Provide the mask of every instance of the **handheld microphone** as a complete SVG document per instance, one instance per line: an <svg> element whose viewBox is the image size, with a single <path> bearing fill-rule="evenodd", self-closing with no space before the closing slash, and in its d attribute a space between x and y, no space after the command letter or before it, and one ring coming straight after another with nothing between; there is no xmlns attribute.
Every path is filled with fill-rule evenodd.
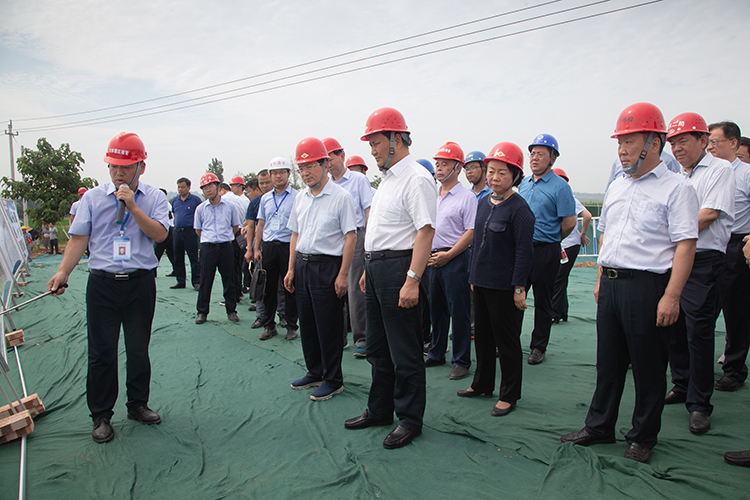
<svg viewBox="0 0 750 500"><path fill-rule="evenodd" d="M124 219L124 215L126 207L124 202L120 201L118 204L117 219L116 221L118 225L122 224Z"/></svg>

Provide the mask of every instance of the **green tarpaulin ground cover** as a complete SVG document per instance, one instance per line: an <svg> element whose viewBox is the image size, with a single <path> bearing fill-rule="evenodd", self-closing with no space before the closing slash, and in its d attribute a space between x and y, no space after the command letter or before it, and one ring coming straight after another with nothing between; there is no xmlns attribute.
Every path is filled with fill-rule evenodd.
<svg viewBox="0 0 750 500"><path fill-rule="evenodd" d="M327 498L460 499L508 498L553 499L748 498L748 469L724 464L722 452L750 448L750 390L745 387L734 393L714 393L713 429L701 437L690 433L684 404L665 408L659 442L647 466L622 458L633 405L632 379L627 383L617 424L617 443L584 448L558 442L559 435L582 428L595 383L595 306L592 294L596 268L575 268L570 279L570 322L554 326L547 357L540 366L524 366L522 398L514 412L503 418L489 416L495 400L458 398L455 390L467 388L471 380L449 381L450 365L427 368L427 405L424 434L402 450L385 450L381 444L390 427L345 431L343 421L365 410L370 380L370 364L352 356L352 347L345 351L343 366L345 391L327 402L311 402L308 391L293 391L289 383L305 373L300 341L285 341L282 334L267 341L257 339L262 330L249 328L256 315L248 311L246 300L238 307L241 323L229 323L220 304L220 279L214 291L208 324L194 325L197 293L189 289L169 290L173 282L162 259L151 348L152 378L150 406L164 418L161 425L145 426L125 418L124 353L121 345L120 395L113 419L116 439L106 444L93 443L85 396L86 358L85 285L88 274L82 263L71 276L70 287L63 296L42 299L13 314L16 325L24 329L26 341L19 348L27 389L39 394L47 409L28 438L27 499L144 499ZM0 445L0 499L17 498L20 443ZM42 293L60 258L35 258L25 298ZM525 316L522 340L526 353L533 321L532 307ZM724 323L720 317L716 333L717 358L724 346ZM19 385L14 356L10 351L13 383Z"/></svg>

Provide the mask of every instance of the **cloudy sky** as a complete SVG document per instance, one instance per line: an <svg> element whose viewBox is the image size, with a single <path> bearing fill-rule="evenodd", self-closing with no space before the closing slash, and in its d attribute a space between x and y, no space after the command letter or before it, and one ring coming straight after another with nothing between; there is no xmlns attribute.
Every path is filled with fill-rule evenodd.
<svg viewBox="0 0 750 500"><path fill-rule="evenodd" d="M66 141L87 160L82 174L105 182L109 178L102 159L109 139L122 130L140 134L149 154L144 181L173 190L180 175L197 181L213 157L223 160L226 175L259 171L275 156L292 157L297 142L306 136L335 136L349 153L365 157L372 178L377 169L361 136L367 116L378 107L392 106L404 113L414 141L412 152L416 157L431 157L445 141L457 141L466 152L477 149L487 153L496 142L512 141L524 148L541 131L557 136L562 153L557 165L567 171L575 192L603 192L617 145L610 137L620 110L637 101L650 101L661 108L667 120L684 111L700 112L709 122L731 119L750 135L750 104L746 91L750 72L745 51L750 45L750 2L734 0L669 0L557 26L546 26L636 5L647 0L609 0L571 11L594 0L468 1L282 1L131 0L127 2L34 0L15 2L0 0L0 126L7 129L9 119L20 133L14 145L15 155L44 136L56 147ZM172 108L146 109L198 98L182 106L250 92L254 94L175 111L85 126L65 125L82 120L122 119L112 115L137 111L142 115ZM305 63L525 8L531 9L309 65ZM502 38L303 83L307 80L493 37ZM10 175L7 135L0 139L0 175ZM478 30L484 32L416 48L410 47ZM242 79L237 83L163 99L159 98ZM85 114L74 114L154 99L147 103ZM219 92L227 93L208 99L202 97Z"/></svg>

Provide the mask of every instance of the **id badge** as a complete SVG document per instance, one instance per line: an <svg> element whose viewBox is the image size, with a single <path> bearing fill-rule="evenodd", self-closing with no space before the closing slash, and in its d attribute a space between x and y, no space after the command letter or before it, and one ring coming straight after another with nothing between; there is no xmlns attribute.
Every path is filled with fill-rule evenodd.
<svg viewBox="0 0 750 500"><path fill-rule="evenodd" d="M113 255L114 261L121 261L130 260L131 256L131 242L130 238L115 238L113 244Z"/></svg>
<svg viewBox="0 0 750 500"><path fill-rule="evenodd" d="M281 222L280 218L276 217L275 217L270 220L269 230L273 232L277 232L280 231L281 227Z"/></svg>

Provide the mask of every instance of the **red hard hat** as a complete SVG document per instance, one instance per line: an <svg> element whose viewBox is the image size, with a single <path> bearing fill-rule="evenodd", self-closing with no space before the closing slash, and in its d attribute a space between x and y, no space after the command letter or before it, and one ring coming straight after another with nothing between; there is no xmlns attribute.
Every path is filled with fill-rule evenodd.
<svg viewBox="0 0 750 500"><path fill-rule="evenodd" d="M493 147L489 155L484 159L485 165L491 160L499 160L516 167L523 171L523 153L519 146L510 142L500 142Z"/></svg>
<svg viewBox="0 0 750 500"><path fill-rule="evenodd" d="M380 132L388 131L409 133L404 117L400 112L392 108L384 107L373 112L367 119L365 132L361 139L363 141L369 141L368 136Z"/></svg>
<svg viewBox="0 0 750 500"><path fill-rule="evenodd" d="M698 113L687 112L679 115L670 122L667 133L667 139L688 132L699 132L708 134L709 132L706 122Z"/></svg>
<svg viewBox="0 0 750 500"><path fill-rule="evenodd" d="M344 148L340 144L335 138L328 137L321 140L325 146L327 153L329 154L335 151L343 150Z"/></svg>
<svg viewBox="0 0 750 500"><path fill-rule="evenodd" d="M230 184L239 184L244 186L245 182L243 177L238 175L239 176L236 176L232 177Z"/></svg>
<svg viewBox="0 0 750 500"><path fill-rule="evenodd" d="M569 179L564 170L560 168L553 168L554 173L565 180L567 182L569 182Z"/></svg>
<svg viewBox="0 0 750 500"><path fill-rule="evenodd" d="M354 155L347 158L345 164L346 168L350 168L353 166L362 166L367 173L368 168L363 158L359 156Z"/></svg>
<svg viewBox="0 0 750 500"><path fill-rule="evenodd" d="M147 156L143 142L137 134L121 132L109 141L107 152L104 158L105 163L115 165L130 165L145 160Z"/></svg>
<svg viewBox="0 0 750 500"><path fill-rule="evenodd" d="M295 163L299 164L303 164L329 158L327 149L323 141L313 137L308 137L299 142L296 148L295 159Z"/></svg>
<svg viewBox="0 0 750 500"><path fill-rule="evenodd" d="M464 154L462 149L457 143L453 142L446 142L438 151L433 158L436 160L441 159L454 160L462 164L464 163Z"/></svg>
<svg viewBox="0 0 750 500"><path fill-rule="evenodd" d="M202 175L200 179L200 188L202 188L207 185L213 183L220 183L220 182L217 176L213 173L208 172Z"/></svg>
<svg viewBox="0 0 750 500"><path fill-rule="evenodd" d="M86 187L80 187L77 192L79 196L80 195L81 195L88 191Z"/></svg>
<svg viewBox="0 0 750 500"><path fill-rule="evenodd" d="M650 103L640 102L632 105L626 108L620 115L617 122L614 133L611 137L616 138L621 135L625 135L637 132L655 132L663 134L666 133L665 121L662 113L657 107Z"/></svg>

